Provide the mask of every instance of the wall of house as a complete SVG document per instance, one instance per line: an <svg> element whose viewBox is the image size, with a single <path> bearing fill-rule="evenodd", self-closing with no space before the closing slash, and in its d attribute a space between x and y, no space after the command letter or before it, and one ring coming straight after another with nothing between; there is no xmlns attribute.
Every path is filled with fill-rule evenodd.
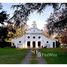
<svg viewBox="0 0 67 67"><path fill-rule="evenodd" d="M14 43L15 47L16 45L16 48L20 48L18 47L23 48L24 47L25 41L25 36L21 36L23 37L17 38L12 39L12 47Z"/></svg>
<svg viewBox="0 0 67 67"><path fill-rule="evenodd" d="M43 47L52 48L53 48L53 41L55 44L55 48L56 46L56 41L54 40L52 40L48 38L43 35L42 34L42 39Z"/></svg>
<svg viewBox="0 0 67 67"><path fill-rule="evenodd" d="M33 34L27 34L21 37L16 39L16 38L12 40L12 44L13 42L14 44L17 48L27 48L27 42L30 41L30 48L32 48L33 47L32 42L35 41L36 43L36 48L38 48L38 41L41 41L41 47L46 47L47 45L47 48L53 48L53 42L55 42L55 40L51 40L45 37L41 34L35 34L37 35ZM34 37L35 35L35 39ZM39 37L40 37L40 38L39 39Z"/></svg>
<svg viewBox="0 0 67 67"><path fill-rule="evenodd" d="M53 48L53 41L54 43L55 41L56 40L52 40L48 38L47 38L43 35L41 30L38 29L35 23L34 23L32 28L31 28L27 30L25 35L19 38L16 38L12 39L12 46L15 45L17 49L18 48L28 48L28 45L26 44L30 43L30 48L34 47L33 46L33 44L31 43L35 42L35 48L39 48L38 45L39 40L41 44L40 47L42 47ZM54 44L55 45L55 42ZM54 46L54 47L55 47L55 46Z"/></svg>

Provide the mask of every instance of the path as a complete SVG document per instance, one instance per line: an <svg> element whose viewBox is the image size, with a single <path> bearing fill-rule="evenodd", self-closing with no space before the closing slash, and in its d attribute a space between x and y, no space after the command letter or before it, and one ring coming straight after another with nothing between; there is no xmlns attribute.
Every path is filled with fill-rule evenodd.
<svg viewBox="0 0 67 67"><path fill-rule="evenodd" d="M29 64L30 63L30 59L32 55L32 53L31 48L29 51L22 62L22 64Z"/></svg>
<svg viewBox="0 0 67 67"><path fill-rule="evenodd" d="M37 56L38 60L38 63L41 64L46 64L47 63L43 57L42 56L38 57L40 56ZM37 50L36 50L38 54L39 52L38 48Z"/></svg>
<svg viewBox="0 0 67 67"><path fill-rule="evenodd" d="M38 61L38 64L46 64L46 62L42 56L38 57L37 55L34 58L32 58L32 53L33 53L31 49L29 51L22 62L22 64L30 64L30 61L31 59L35 59L36 58L36 61ZM35 49L36 50L36 52L39 52L39 50L38 49ZM37 53L36 54L37 54Z"/></svg>

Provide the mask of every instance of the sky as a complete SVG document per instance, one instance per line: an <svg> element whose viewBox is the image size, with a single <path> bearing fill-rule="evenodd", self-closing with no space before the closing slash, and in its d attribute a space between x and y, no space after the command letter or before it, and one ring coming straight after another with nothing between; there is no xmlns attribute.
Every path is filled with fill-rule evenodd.
<svg viewBox="0 0 67 67"><path fill-rule="evenodd" d="M31 28L31 26L34 20L36 22L37 26L39 29L43 29L45 23L46 24L47 24L46 19L47 21L47 17L48 19L50 15L53 11L53 9L50 5L49 7L46 7L44 11L43 9L43 12L40 14L35 11L34 12L30 14L28 18L29 18L27 22L27 23ZM2 3L3 7L3 9L1 9L7 11L8 15L9 13L11 18L12 14L13 16L14 9L11 8L12 4L13 5L18 3Z"/></svg>

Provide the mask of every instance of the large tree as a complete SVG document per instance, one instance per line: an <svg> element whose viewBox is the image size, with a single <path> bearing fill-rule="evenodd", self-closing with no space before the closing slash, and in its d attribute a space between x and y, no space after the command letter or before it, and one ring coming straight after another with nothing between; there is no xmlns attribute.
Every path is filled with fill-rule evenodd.
<svg viewBox="0 0 67 67"><path fill-rule="evenodd" d="M15 11L13 17L11 19L13 18L15 20L16 24L17 27L22 21L23 25L25 25L27 20L28 20L28 17L32 12L37 11L37 13L39 13L43 12L43 11L46 7L47 6L52 6L54 10L54 13L52 14L51 15L48 19L47 21L48 23L47 27L49 31L50 34L54 33L52 32L57 32L57 33L62 31L63 28L66 27L67 23L66 21L67 17L67 3L21 3L23 4L13 5L12 4L12 8L15 8ZM64 5L65 6L64 9L60 10L62 11L56 12L59 10L64 7L62 6Z"/></svg>
<svg viewBox="0 0 67 67"><path fill-rule="evenodd" d="M1 8L2 10L2 4L0 2L0 24L4 25L4 21L8 19L8 13L7 15L6 11L2 11ZM7 27L5 27L1 26L0 29L0 40L1 38L4 42L4 40L7 36Z"/></svg>
<svg viewBox="0 0 67 67"><path fill-rule="evenodd" d="M41 13L46 7L46 6L50 6L51 5L54 9L54 11L59 9L61 5L62 4L56 3L26 3L24 4L23 2L22 4L14 5L12 5L12 8L15 8L15 11L13 17L11 19L13 18L16 22L16 26L17 25L22 22L23 22L24 25L28 19L28 17L32 12L37 11L37 13Z"/></svg>
<svg viewBox="0 0 67 67"><path fill-rule="evenodd" d="M50 33L56 32L57 33L62 33L63 32L66 27L67 29L67 20L66 22L67 16L67 7L64 7L66 8L62 8L61 10L56 11L52 14L50 16L47 21L48 23L47 27L48 27Z"/></svg>

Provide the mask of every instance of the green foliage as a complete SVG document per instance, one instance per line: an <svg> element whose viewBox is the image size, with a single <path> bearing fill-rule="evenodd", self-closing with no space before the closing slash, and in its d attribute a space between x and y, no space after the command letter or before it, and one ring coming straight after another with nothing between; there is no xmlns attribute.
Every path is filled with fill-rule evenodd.
<svg viewBox="0 0 67 67"><path fill-rule="evenodd" d="M37 13L42 13L44 9L46 8L46 5L48 7L48 6L52 6L54 10L53 15L49 17L48 21L47 22L49 23L48 24L47 27L49 31L49 34L52 34L53 32L60 32L67 24L66 20L67 18L66 17L67 17L67 4L66 3L25 3L24 5L23 3L17 5L12 5L13 10L15 8L16 8L13 17L12 17L16 21L16 25L19 25L22 22L23 24L26 24L27 21L30 14L33 13L34 11L37 11ZM55 12L61 9L62 8L62 10L61 11L59 11L59 14L58 14L58 12ZM65 9L63 9L63 5L65 5ZM57 21L56 17L58 17L59 21ZM58 15L62 15L58 17ZM61 12L61 11L63 11ZM62 19L64 19L62 20ZM63 21L63 20L65 20ZM54 15L55 15L55 16Z"/></svg>
<svg viewBox="0 0 67 67"><path fill-rule="evenodd" d="M44 58L48 64L67 64L66 59L67 61L67 48L46 48L48 49L43 49L39 50L42 51L40 52L44 54L43 56ZM56 56L45 56L45 54L50 54L48 53L52 53L58 55Z"/></svg>
<svg viewBox="0 0 67 67"><path fill-rule="evenodd" d="M67 29L67 20L66 22L67 16L67 6L63 7L62 8L62 5L60 9L55 11L52 13L51 14L49 18L47 20L48 23L47 26L48 29L51 34L55 32L56 33L62 33L65 28ZM66 5L65 3L64 5Z"/></svg>
<svg viewBox="0 0 67 67"><path fill-rule="evenodd" d="M24 25L28 19L29 15L35 11L37 11L37 13L41 13L46 7L47 6L51 6L55 9L53 10L58 10L59 8L59 3L26 3L24 4L23 2L22 4L14 5L12 5L13 10L14 8L15 10L13 17L12 17L16 22L16 24L20 24L22 21ZM17 9L15 9L15 8L16 8Z"/></svg>
<svg viewBox="0 0 67 67"><path fill-rule="evenodd" d="M28 51L27 49L21 49L9 48L0 48L0 64L20 64L24 58Z"/></svg>

